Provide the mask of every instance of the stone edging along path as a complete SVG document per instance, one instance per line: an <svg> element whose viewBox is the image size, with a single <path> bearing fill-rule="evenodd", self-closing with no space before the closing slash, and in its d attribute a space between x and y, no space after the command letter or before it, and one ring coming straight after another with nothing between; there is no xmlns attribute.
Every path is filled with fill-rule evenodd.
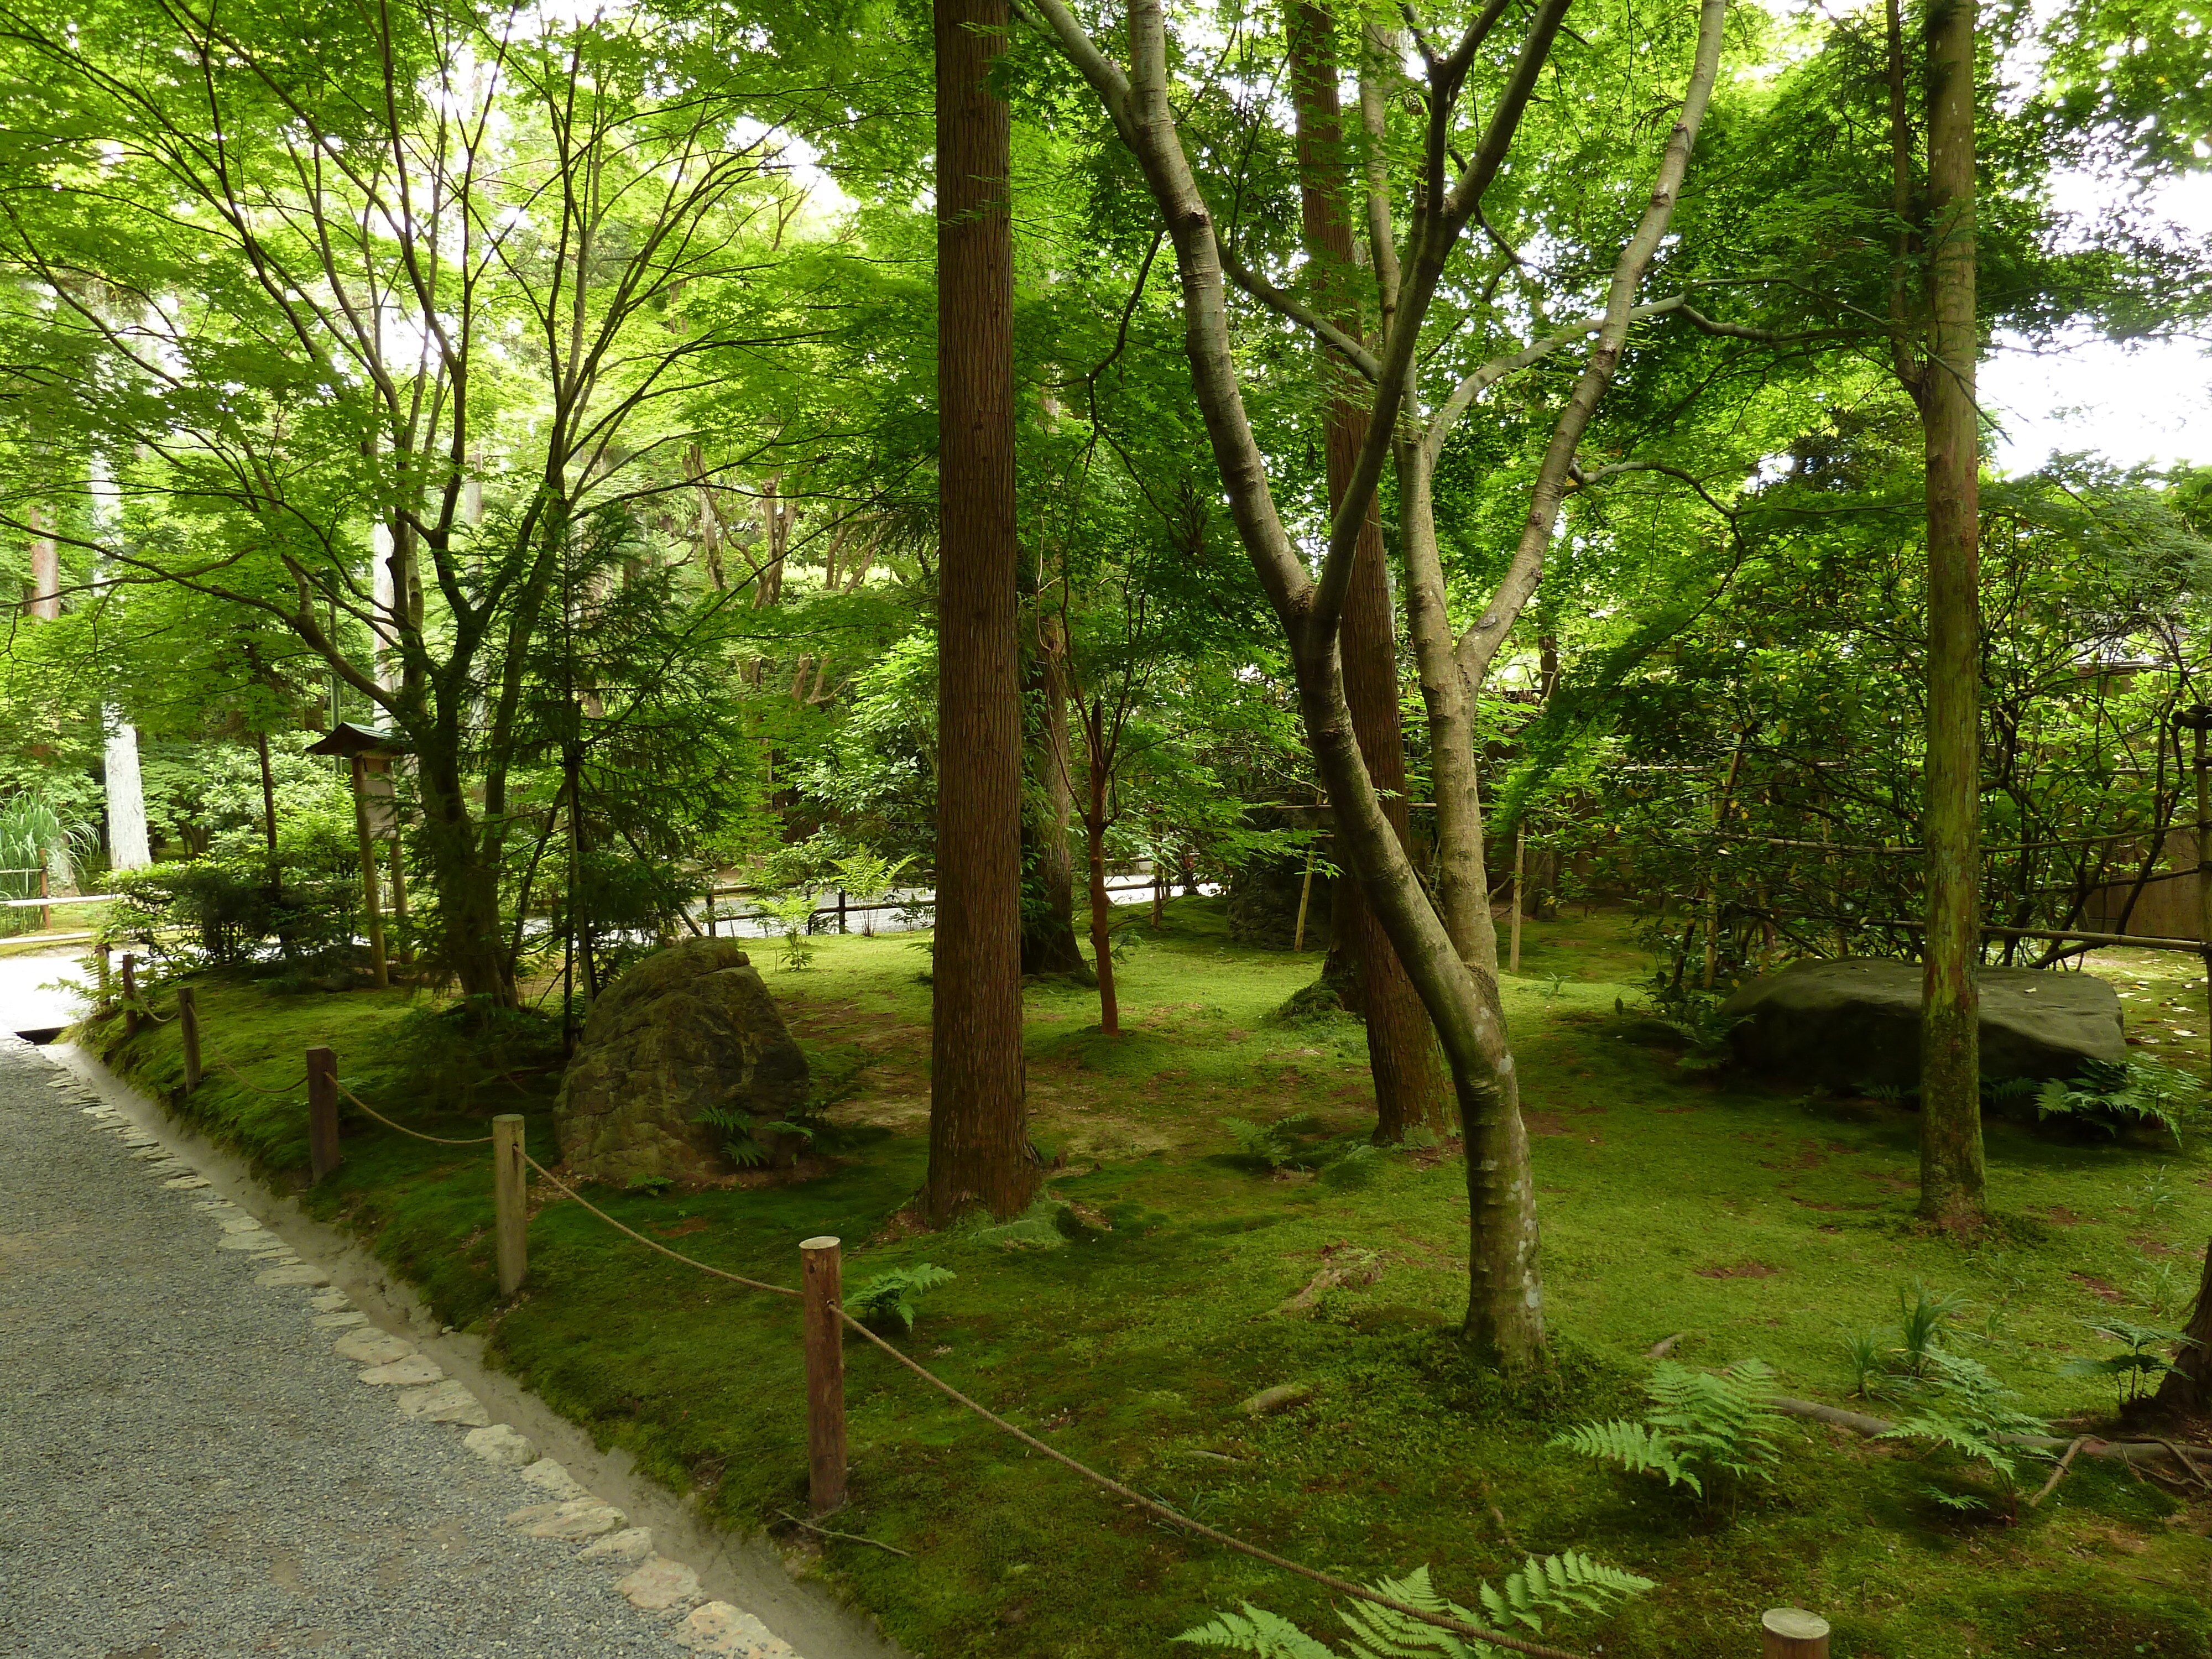
<svg viewBox="0 0 2212 1659"><path fill-rule="evenodd" d="M645 1618L664 1626L672 1642L698 1655L754 1659L902 1659L899 1650L817 1588L793 1582L791 1564L764 1543L749 1543L713 1528L670 1494L630 1474L622 1454L603 1458L585 1436L512 1382L475 1363L482 1341L438 1326L416 1297L356 1243L310 1220L252 1181L238 1160L176 1125L84 1051L58 1048L42 1051L58 1072L48 1084L80 1105L90 1131L117 1135L149 1176L213 1225L211 1248L248 1256L256 1286L307 1288L309 1321L357 1370L359 1385L390 1392L395 1409L410 1419L454 1425L471 1453L515 1473L519 1505L507 1522L528 1537L574 1543L579 1559L618 1575L614 1588ZM590 1487L617 1494L611 1502L572 1475L568 1464L586 1469ZM531 1431L494 1419L487 1397ZM729 1595L768 1614L775 1627L727 1598ZM540 1453L541 1443L555 1444L568 1462ZM197 1142L186 1156L174 1142Z"/></svg>

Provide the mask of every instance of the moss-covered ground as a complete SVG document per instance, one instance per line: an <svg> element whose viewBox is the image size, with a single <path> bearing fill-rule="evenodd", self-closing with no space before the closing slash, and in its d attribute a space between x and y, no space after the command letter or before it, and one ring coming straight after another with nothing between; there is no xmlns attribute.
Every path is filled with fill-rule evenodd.
<svg viewBox="0 0 2212 1659"><path fill-rule="evenodd" d="M2008 1520L1951 1514L1925 1495L1938 1477L1910 1449L1791 1420L1776 1479L1717 1509L1547 1445L1562 1424L1635 1408L1656 1343L1701 1366L1762 1357L1791 1394L1841 1402L1850 1385L1839 1334L1894 1322L1899 1290L1918 1283L1972 1299L1954 1340L1988 1363L2039 1416L2086 1425L2110 1414L2110 1396L2059 1371L2068 1357L2107 1351L2081 1322L2103 1314L2170 1323L2212 1230L2212 1160L2202 1147L2069 1139L1993 1121L1988 1150L1996 1223L1972 1239L1916 1225L1914 1119L1902 1109L1686 1072L1651 1024L1614 1011L1648 971L1613 917L1538 923L1507 996L1534 1140L1555 1372L1512 1387L1468 1364L1449 1332L1464 1293L1464 1172L1449 1150L1388 1156L1364 1187L1280 1174L1238 1156L1222 1119L1317 1114L1316 1148L1357 1144L1372 1114L1360 1030L1348 1021L1281 1027L1266 1018L1318 963L1231 945L1212 902L1182 900L1121 967L1125 1037L1101 1038L1092 994L1051 984L1028 994L1029 1096L1054 1194L1075 1206L1055 1248L901 1225L926 1155L927 960L911 938L828 938L803 973L760 962L821 1077L849 1076L843 1152L811 1179L692 1193L593 1195L628 1223L718 1266L795 1284L800 1237L842 1235L848 1283L926 1260L958 1274L925 1300L910 1350L958 1387L1080 1458L1194 1516L1316 1566L1363 1578L1425 1563L1460 1600L1531 1553L1579 1548L1659 1581L1641 1602L1561 1630L1574 1645L1680 1659L1753 1651L1759 1608L1796 1602L1832 1619L1838 1656L1944 1659L1984 1654L2212 1655L2212 1509L2086 1457L2046 1503ZM495 1302L483 1157L410 1140L349 1122L343 1170L306 1202L358 1228L455 1323L487 1331L492 1360L733 1526L790 1532L805 1478L796 1310L643 1252L565 1201L534 1214L529 1286L511 1307ZM1323 1592L1146 1520L953 1408L857 1346L848 1358L854 1504L835 1525L909 1553L831 1540L819 1570L927 1659L1164 1655L1173 1634L1245 1598L1329 1630ZM326 1041L365 1097L434 1133L477 1133L467 1111L526 1110L534 1155L556 1157L544 1073L461 1087L407 1044L431 1028L407 992L282 998L249 986L210 982L198 993L208 1046L270 1095L216 1073L184 1109L287 1183L305 1161L300 1051ZM2169 1055L2202 1048L2203 987L2189 959L2117 952L2096 966L2130 992L2131 1024ZM1346 1251L1372 1252L1380 1277L1322 1296L1309 1317L1273 1311ZM161 1025L117 1055L156 1089L179 1082L175 1027ZM1253 1418L1240 1402L1285 1382L1311 1389L1289 1410Z"/></svg>

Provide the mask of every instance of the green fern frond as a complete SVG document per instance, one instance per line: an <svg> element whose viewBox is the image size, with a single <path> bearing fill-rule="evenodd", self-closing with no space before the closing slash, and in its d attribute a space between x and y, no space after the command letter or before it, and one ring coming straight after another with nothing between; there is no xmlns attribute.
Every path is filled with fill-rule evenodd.
<svg viewBox="0 0 2212 1659"><path fill-rule="evenodd" d="M1264 1609L1243 1602L1241 1613L1218 1613L1211 1622L1174 1636L1174 1642L1255 1656L1261 1659L1338 1659L1329 1650L1285 1620Z"/></svg>
<svg viewBox="0 0 2212 1659"><path fill-rule="evenodd" d="M1665 1475L1669 1485L1686 1485L1701 1498L1705 1494L1702 1484L1678 1455L1669 1437L1647 1425L1619 1419L1611 1422L1579 1425L1556 1436L1550 1443L1568 1448L1585 1455L1618 1463L1632 1473L1656 1473Z"/></svg>

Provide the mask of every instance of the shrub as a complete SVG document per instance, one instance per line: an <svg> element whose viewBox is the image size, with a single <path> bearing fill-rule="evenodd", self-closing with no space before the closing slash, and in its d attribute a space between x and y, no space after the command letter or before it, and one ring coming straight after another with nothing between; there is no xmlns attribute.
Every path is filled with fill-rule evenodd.
<svg viewBox="0 0 2212 1659"><path fill-rule="evenodd" d="M208 858L161 864L116 875L111 884L119 897L108 914L102 935L111 942L130 944L155 966L240 968L283 975L307 984L349 983L363 968L367 952L360 943L360 891L357 869L331 869L327 862L280 866L273 872L263 863L235 858Z"/></svg>
<svg viewBox="0 0 2212 1659"><path fill-rule="evenodd" d="M1721 1485L1751 1479L1766 1480L1780 1453L1770 1434L1780 1419L1769 1405L1773 1372L1763 1361L1752 1358L1715 1375L1671 1361L1661 1361L1646 1388L1654 1408L1640 1424L1623 1419L1580 1425L1556 1437L1551 1443L1620 1465L1633 1473L1662 1474L1670 1486L1682 1484L1702 1498L1713 1498ZM1707 1480L1713 1480L1716 1492L1707 1492Z"/></svg>

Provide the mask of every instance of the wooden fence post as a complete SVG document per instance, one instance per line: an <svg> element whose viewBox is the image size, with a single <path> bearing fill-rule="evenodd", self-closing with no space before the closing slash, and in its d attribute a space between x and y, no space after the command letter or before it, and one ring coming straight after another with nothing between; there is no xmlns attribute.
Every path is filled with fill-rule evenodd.
<svg viewBox="0 0 2212 1659"><path fill-rule="evenodd" d="M513 1297L526 1279L527 1267L526 1166L524 1160L525 1119L519 1114L504 1114L493 1117L493 1163L497 1273L500 1295L504 1298Z"/></svg>
<svg viewBox="0 0 2212 1659"><path fill-rule="evenodd" d="M111 945L103 939L95 945L98 972L98 1006L104 1009L110 1000L111 979Z"/></svg>
<svg viewBox="0 0 2212 1659"><path fill-rule="evenodd" d="M1766 1610L1762 1618L1763 1644L1762 1659L1828 1659L1830 1625L1825 1619L1800 1608L1786 1607Z"/></svg>
<svg viewBox="0 0 2212 1659"><path fill-rule="evenodd" d="M838 932L841 936L848 933L848 896L846 890L840 889L837 892L836 911L838 922Z"/></svg>
<svg viewBox="0 0 2212 1659"><path fill-rule="evenodd" d="M811 1512L818 1516L842 1508L848 1493L842 1352L841 1239L823 1235L802 1242L802 1285L809 1428Z"/></svg>
<svg viewBox="0 0 2212 1659"><path fill-rule="evenodd" d="M306 1050L308 1090L309 1136L312 1179L318 1184L336 1169L340 1162L335 1051L326 1046L317 1046Z"/></svg>
<svg viewBox="0 0 2212 1659"><path fill-rule="evenodd" d="M134 953L125 952L121 958L121 978L125 1014L125 1036L133 1038L138 1034L141 1025L141 1018L137 1006L136 959Z"/></svg>
<svg viewBox="0 0 2212 1659"><path fill-rule="evenodd" d="M177 993L178 1013L182 1044L185 1092L189 1094L196 1091L202 1079L202 1063L195 992L191 987L180 987Z"/></svg>
<svg viewBox="0 0 2212 1659"><path fill-rule="evenodd" d="M51 896L50 873L44 865L44 854L39 873L39 896L43 900ZM52 931L52 924L51 906L42 904L40 908L40 932Z"/></svg>

